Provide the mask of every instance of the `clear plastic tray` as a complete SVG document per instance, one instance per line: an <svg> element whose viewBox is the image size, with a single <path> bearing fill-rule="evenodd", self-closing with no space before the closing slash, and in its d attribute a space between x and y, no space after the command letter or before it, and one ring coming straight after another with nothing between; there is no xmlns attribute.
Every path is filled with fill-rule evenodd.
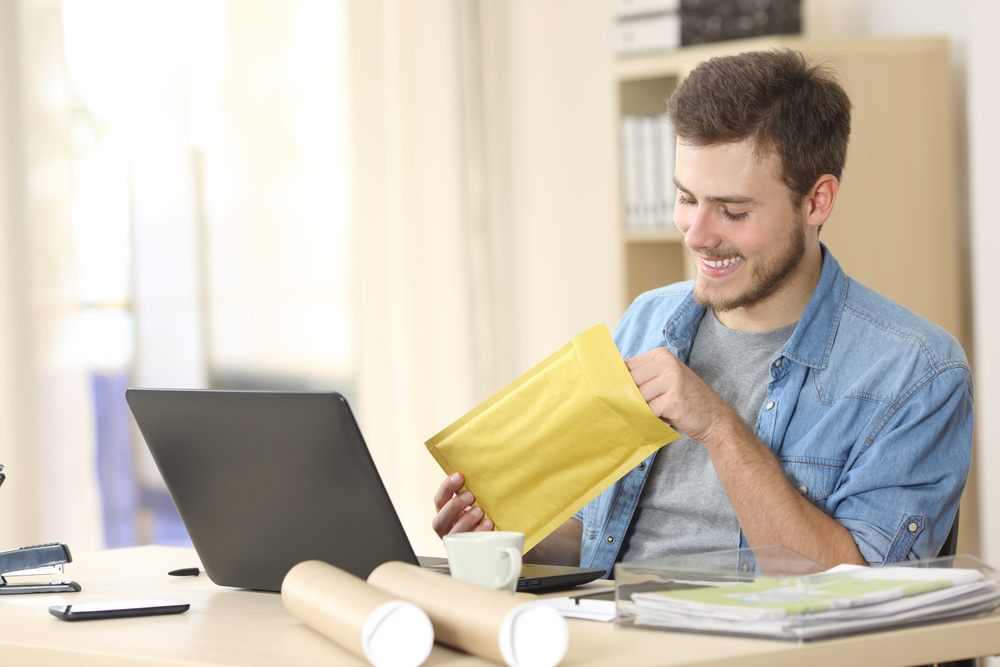
<svg viewBox="0 0 1000 667"><path fill-rule="evenodd" d="M975 557L965 555L909 562L876 568L862 568L853 573L840 569L832 572L819 563L783 546L767 546L617 564L615 568L615 595L618 626L742 635L802 641L994 613L1000 602L998 572Z"/></svg>

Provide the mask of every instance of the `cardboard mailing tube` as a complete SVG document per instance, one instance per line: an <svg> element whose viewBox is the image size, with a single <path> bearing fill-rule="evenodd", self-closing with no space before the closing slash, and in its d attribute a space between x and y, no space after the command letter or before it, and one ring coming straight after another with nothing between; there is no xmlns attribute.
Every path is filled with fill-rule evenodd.
<svg viewBox="0 0 1000 667"><path fill-rule="evenodd" d="M417 667L425 662L433 646L434 640L433 628L426 614L419 608L370 585L363 580L333 566L319 561L305 561L292 568L284 578L281 589L282 601L289 612L306 625L358 656L366 659L376 667Z"/></svg>
<svg viewBox="0 0 1000 667"><path fill-rule="evenodd" d="M445 575L401 562L388 562L378 567L369 575L368 582L394 596L417 604L426 612L434 626L435 638L439 642L475 655L516 667L555 667L565 655L568 647L568 629L565 621L554 609L529 602L514 594L492 590L457 580Z"/></svg>

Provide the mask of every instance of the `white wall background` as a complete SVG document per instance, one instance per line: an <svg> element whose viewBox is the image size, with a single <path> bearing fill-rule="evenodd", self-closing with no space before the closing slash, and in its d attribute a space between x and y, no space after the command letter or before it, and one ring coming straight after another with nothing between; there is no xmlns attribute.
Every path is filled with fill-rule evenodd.
<svg viewBox="0 0 1000 667"><path fill-rule="evenodd" d="M1000 106L997 69L1000 64L1000 41L996 38L1000 25L1000 4L993 0L969 0L968 79L968 113L970 204L970 236L972 252L973 324L977 397L978 461L982 558L994 565L1000 562L1000 492L996 483L1000 472L1000 422L997 418L997 408L1000 403L1000 350L996 348L997 332L1000 328L1000 293L997 289L996 262L992 252L1000 243L1000 231L996 204L992 199L1000 179L1000 130L997 125L997 110Z"/></svg>
<svg viewBox="0 0 1000 667"><path fill-rule="evenodd" d="M946 35L952 42L953 86L958 140L960 217L968 225L969 282L973 343L970 353L976 384L976 432L974 476L966 493L979 502L963 504L962 523L975 522L978 534L964 545L993 566L1000 564L1000 488L996 485L1000 472L1000 419L996 418L1000 404L1000 352L995 345L1000 324L1000 294L993 255L1000 242L1000 229L996 204L992 199L1000 179L1000 130L996 122L1000 99L998 69L1000 62L1000 1L987 0L807 0L804 29L814 35L866 35L889 36ZM988 664L995 665L1000 661L990 657Z"/></svg>

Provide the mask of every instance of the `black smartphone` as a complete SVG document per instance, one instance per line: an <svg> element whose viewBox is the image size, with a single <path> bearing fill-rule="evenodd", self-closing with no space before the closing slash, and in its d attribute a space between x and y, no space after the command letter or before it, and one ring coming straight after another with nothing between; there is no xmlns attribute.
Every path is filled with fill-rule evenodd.
<svg viewBox="0 0 1000 667"><path fill-rule="evenodd" d="M162 599L144 600L116 601L53 606L49 607L49 612L56 617L66 621L91 620L155 615L159 615L183 613L190 608L190 604L176 600Z"/></svg>

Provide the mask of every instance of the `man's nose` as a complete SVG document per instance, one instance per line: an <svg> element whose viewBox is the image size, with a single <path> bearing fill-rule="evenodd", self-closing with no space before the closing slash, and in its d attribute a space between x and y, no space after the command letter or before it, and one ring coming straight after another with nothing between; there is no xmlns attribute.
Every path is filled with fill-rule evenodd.
<svg viewBox="0 0 1000 667"><path fill-rule="evenodd" d="M721 238L716 229L713 217L707 207L698 206L696 210L691 212L688 228L683 232L685 244L692 250L718 247L721 243Z"/></svg>

